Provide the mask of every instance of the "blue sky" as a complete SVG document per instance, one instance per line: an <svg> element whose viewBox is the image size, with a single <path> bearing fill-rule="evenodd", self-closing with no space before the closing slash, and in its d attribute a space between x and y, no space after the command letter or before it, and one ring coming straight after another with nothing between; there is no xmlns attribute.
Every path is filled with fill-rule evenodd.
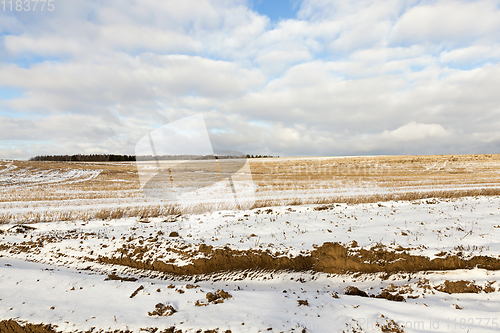
<svg viewBox="0 0 500 333"><path fill-rule="evenodd" d="M281 20L286 19L291 19L295 18L298 11L300 7L300 1L296 0L254 0L250 3L252 8L260 14L267 16L271 21L275 23Z"/></svg>
<svg viewBox="0 0 500 333"><path fill-rule="evenodd" d="M7 87L4 87L0 88L0 100L8 100L16 98L22 97L22 91L19 89L14 88L6 86Z"/></svg>
<svg viewBox="0 0 500 333"><path fill-rule="evenodd" d="M133 154L136 143L151 130L191 115L202 112L215 149L288 156L388 154L500 153L500 98L496 88L500 86L500 10L498 1L424 1L390 0L365 1L303 0L245 0L127 1L74 0L56 3L53 12L0 12L0 158L26 158L41 154L112 153Z"/></svg>

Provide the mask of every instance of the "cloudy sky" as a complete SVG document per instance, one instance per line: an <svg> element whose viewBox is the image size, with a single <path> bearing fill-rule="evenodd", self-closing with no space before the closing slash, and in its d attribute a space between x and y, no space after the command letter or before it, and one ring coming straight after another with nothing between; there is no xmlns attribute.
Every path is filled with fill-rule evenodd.
<svg viewBox="0 0 500 333"><path fill-rule="evenodd" d="M398 154L500 153L500 1L437 1L241 0L138 0L132 1L52 0L53 10L11 10L0 5L0 158L25 158L41 154L109 153L133 154L136 143L151 130L188 116L203 113L214 148L287 156Z"/></svg>

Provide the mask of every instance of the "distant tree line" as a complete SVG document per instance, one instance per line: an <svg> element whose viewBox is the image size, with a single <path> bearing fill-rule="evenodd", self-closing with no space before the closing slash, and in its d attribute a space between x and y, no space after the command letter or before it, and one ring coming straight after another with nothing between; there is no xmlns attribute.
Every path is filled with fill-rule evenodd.
<svg viewBox="0 0 500 333"><path fill-rule="evenodd" d="M130 155L102 154L89 154L87 155L81 154L75 155L41 155L30 158L29 161L49 161L72 162L117 162L134 161L138 160L140 161L163 160L198 160L221 159L250 158L271 158L274 156L268 155L252 155L248 154L245 156L244 154L238 155L160 155L155 157L151 155L138 156Z"/></svg>
<svg viewBox="0 0 500 333"><path fill-rule="evenodd" d="M91 154L87 155L80 154L76 155L45 155L37 156L30 158L30 161L63 161L86 162L108 162L131 161L135 161L136 157L132 155L126 155L104 154Z"/></svg>
<svg viewBox="0 0 500 333"><path fill-rule="evenodd" d="M249 158L272 158L275 156L269 155L251 155L247 154L246 157Z"/></svg>
<svg viewBox="0 0 500 333"><path fill-rule="evenodd" d="M137 160L141 161L156 160L199 160L222 159L238 159L245 158L245 154L238 154L226 155L222 154L220 155L161 155L155 156L149 155L137 156Z"/></svg>
<svg viewBox="0 0 500 333"><path fill-rule="evenodd" d="M259 155L241 154L236 154L227 155L229 154L210 155L160 155L155 157L150 155L148 156L137 156L137 160L141 161L148 160L198 160L221 159L228 159L251 158L272 158L275 156L267 155Z"/></svg>

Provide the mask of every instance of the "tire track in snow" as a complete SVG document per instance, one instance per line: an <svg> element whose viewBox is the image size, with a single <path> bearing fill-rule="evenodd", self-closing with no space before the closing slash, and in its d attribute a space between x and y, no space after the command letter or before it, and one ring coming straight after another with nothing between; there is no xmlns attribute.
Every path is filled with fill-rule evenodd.
<svg viewBox="0 0 500 333"><path fill-rule="evenodd" d="M45 170L31 169L26 168L13 171L16 167L13 168L0 173L0 186L7 188L22 186L31 186L60 183L61 184L68 184L88 181L94 179L100 174L102 170L73 169L64 171L60 169Z"/></svg>

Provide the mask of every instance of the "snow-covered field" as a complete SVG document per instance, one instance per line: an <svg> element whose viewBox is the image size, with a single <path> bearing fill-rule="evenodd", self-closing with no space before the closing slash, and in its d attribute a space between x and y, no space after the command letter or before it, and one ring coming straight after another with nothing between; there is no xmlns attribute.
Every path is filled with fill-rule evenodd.
<svg viewBox="0 0 500 333"><path fill-rule="evenodd" d="M2 165L2 169L0 169L0 186L6 187L15 186L34 186L38 185L59 183L66 184L76 182L83 182L88 181L98 176L100 172L99 170L89 170L75 169L64 171L57 169L49 169L41 170L37 168L24 168L19 170L12 162L8 162Z"/></svg>
<svg viewBox="0 0 500 333"><path fill-rule="evenodd" d="M379 201L360 203L323 201L320 205L310 203L267 207L263 204L251 209L221 209L187 213L179 212L132 215L132 208L159 204L141 195L130 165L84 165L51 169L6 161L0 169L1 191L0 216L9 216L0 227L0 322L0 331L12 329L5 320L13 319L20 324L51 324L56 332L104 331L191 332L420 332L495 332L500 330L500 195L426 197L400 201ZM477 175L465 167L466 156L452 164L430 159L414 168L406 177L409 185L405 186L400 163L392 187L375 180L344 177L309 179L318 190L303 188L294 194L315 196L326 191L333 199L341 193L358 195L361 188L370 189L370 196L379 188L387 192L448 189L459 190L467 184L478 189L500 187L496 161L480 160ZM32 211L59 212L82 210L113 209L130 209L117 218L88 216L34 221ZM266 188L266 181L256 173L257 200L269 200L284 195L295 198L285 183ZM306 163L333 163L334 159L321 158ZM337 183L346 183L343 188L316 185Z"/></svg>

